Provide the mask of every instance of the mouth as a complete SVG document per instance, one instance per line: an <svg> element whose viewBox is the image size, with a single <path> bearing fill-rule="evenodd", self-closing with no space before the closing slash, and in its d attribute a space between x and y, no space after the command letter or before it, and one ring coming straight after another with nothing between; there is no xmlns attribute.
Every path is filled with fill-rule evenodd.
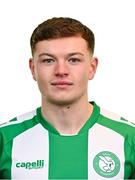
<svg viewBox="0 0 135 180"><path fill-rule="evenodd" d="M73 83L69 81L55 81L51 83L51 85L56 87L63 88L68 87L73 85Z"/></svg>

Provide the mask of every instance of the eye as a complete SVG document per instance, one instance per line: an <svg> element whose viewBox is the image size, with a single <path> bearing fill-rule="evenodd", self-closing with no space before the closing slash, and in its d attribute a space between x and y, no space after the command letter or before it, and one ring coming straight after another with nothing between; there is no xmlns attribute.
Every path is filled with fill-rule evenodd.
<svg viewBox="0 0 135 180"><path fill-rule="evenodd" d="M48 65L52 64L56 61L55 60L50 58L45 58L47 59L43 59L42 62Z"/></svg>
<svg viewBox="0 0 135 180"><path fill-rule="evenodd" d="M80 59L76 58L71 58L68 60L70 63L71 64L78 64L80 61Z"/></svg>

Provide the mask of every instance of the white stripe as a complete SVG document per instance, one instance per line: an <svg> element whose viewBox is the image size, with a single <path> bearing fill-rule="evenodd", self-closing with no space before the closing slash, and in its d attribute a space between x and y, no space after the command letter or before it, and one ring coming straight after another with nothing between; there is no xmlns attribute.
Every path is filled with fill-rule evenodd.
<svg viewBox="0 0 135 180"><path fill-rule="evenodd" d="M74 133L76 134L59 134L62 136L74 136L78 134L79 133Z"/></svg>
<svg viewBox="0 0 135 180"><path fill-rule="evenodd" d="M122 117L117 114L109 111L102 108L101 107L100 112L101 114L111 119L116 120L120 120L120 118Z"/></svg>
<svg viewBox="0 0 135 180"><path fill-rule="evenodd" d="M135 124L131 121L125 121L120 118L122 117L117 114L109 111L101 108L100 110L100 114L106 117L115 121L129 125L133 127L135 127Z"/></svg>
<svg viewBox="0 0 135 180"><path fill-rule="evenodd" d="M22 115L18 116L17 119L18 121L22 122L28 119L32 119L36 114L36 110L32 110L34 111L31 111Z"/></svg>
<svg viewBox="0 0 135 180"><path fill-rule="evenodd" d="M15 138L13 142L12 153L12 178L15 179L40 179L40 180L44 179L48 179L48 175L49 157L49 141L48 132L40 123L32 128L24 132ZM27 163L37 162L37 160L44 160L44 167L40 168L38 166L37 170L36 168L29 169L25 167L16 167L17 162L18 163L22 163L23 161L23 165L22 166Z"/></svg>
<svg viewBox="0 0 135 180"><path fill-rule="evenodd" d="M13 121L10 121L5 123L1 125L0 126L1 127L5 127L11 125L18 124L24 122L24 121L32 119L36 114L36 110L32 110L34 111L31 111L17 117L16 116L17 120Z"/></svg>
<svg viewBox="0 0 135 180"><path fill-rule="evenodd" d="M124 138L120 135L114 131L103 126L98 124L95 124L91 130L89 131L88 142L88 179L98 180L99 178L100 180L105 179L105 178L101 176L97 173L96 172L93 166L93 163L94 159L98 153L105 151L108 151L114 153L120 160L121 167L119 173L114 177L108 179L112 180L119 179L123 179L124 175ZM117 139L117 143L116 141ZM97 165L98 167L98 164Z"/></svg>

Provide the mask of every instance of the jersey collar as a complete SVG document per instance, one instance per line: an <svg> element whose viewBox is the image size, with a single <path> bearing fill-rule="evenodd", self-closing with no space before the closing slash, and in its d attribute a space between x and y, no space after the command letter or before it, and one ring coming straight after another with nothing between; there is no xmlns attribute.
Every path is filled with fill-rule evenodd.
<svg viewBox="0 0 135 180"><path fill-rule="evenodd" d="M78 134L75 135L78 135L88 131L97 121L99 117L100 113L100 109L98 105L93 101L94 102L90 102L93 106L93 111L91 115L87 121L84 125L80 130ZM60 135L61 135L48 121L44 118L41 111L41 107L37 108L37 115L36 117L38 122L42 124L42 126L50 132Z"/></svg>

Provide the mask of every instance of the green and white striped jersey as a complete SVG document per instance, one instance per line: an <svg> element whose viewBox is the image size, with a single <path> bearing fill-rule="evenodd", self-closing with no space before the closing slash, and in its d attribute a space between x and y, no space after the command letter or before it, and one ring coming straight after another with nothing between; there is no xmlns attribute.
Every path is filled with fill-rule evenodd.
<svg viewBox="0 0 135 180"><path fill-rule="evenodd" d="M41 108L37 108L36 110L13 119L11 121L1 125L0 130L0 179L38 179L42 180L53 179L82 179L103 180L107 179L111 180L120 179L135 179L135 129L133 124L128 122L117 115L108 112L102 109L93 102L93 113L89 119L79 132L78 134L72 135L65 135L61 134L45 120L41 113Z"/></svg>

